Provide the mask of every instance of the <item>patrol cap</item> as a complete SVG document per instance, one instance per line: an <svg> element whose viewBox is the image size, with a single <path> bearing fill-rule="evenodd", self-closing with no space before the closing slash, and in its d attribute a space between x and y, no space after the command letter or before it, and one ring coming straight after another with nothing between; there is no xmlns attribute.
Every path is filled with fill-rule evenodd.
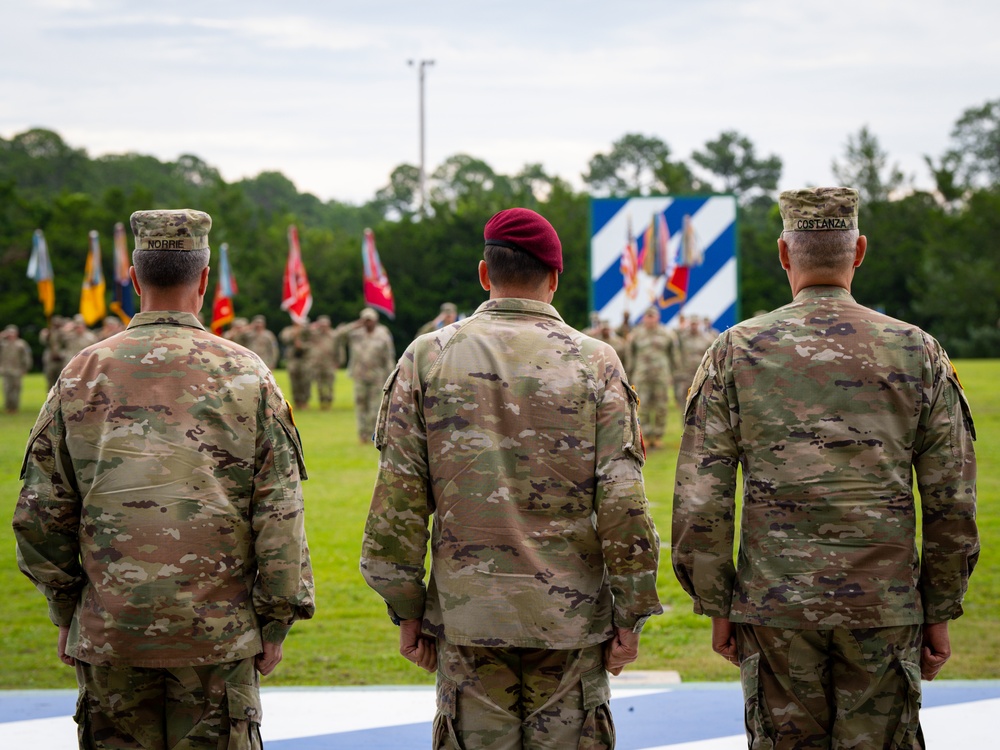
<svg viewBox="0 0 1000 750"><path fill-rule="evenodd" d="M261 314L257 314L252 317L251 323L255 324L257 323L266 324L266 320L265 316Z"/></svg>
<svg viewBox="0 0 1000 750"><path fill-rule="evenodd" d="M378 320L378 314L372 307L366 307L361 310L360 319L365 320Z"/></svg>
<svg viewBox="0 0 1000 750"><path fill-rule="evenodd" d="M457 307L454 303L446 302L441 304L440 309L440 313L446 313L457 314Z"/></svg>
<svg viewBox="0 0 1000 750"><path fill-rule="evenodd" d="M130 224L135 237L135 250L173 250L182 251L209 249L208 235L212 224L212 218L205 212L189 209L176 209L174 210L151 210L134 212L130 219Z"/></svg>
<svg viewBox="0 0 1000 750"><path fill-rule="evenodd" d="M779 197L779 208L785 231L807 231L852 230L858 229L859 194L856 189L844 187L823 187L817 188L792 190L782 192Z"/></svg>
<svg viewBox="0 0 1000 750"><path fill-rule="evenodd" d="M330 324L332 319L327 315L320 315L316 320L317 323L321 323Z"/></svg>
<svg viewBox="0 0 1000 750"><path fill-rule="evenodd" d="M19 330L18 326L13 324L9 324L4 327L3 332L8 333L18 334Z"/></svg>
<svg viewBox="0 0 1000 750"><path fill-rule="evenodd" d="M526 252L536 258L545 265L558 271L563 272L563 261L561 243L556 231L548 221L539 214L529 209L517 207L504 210L497 213L486 224L484 230L485 245L496 245Z"/></svg>

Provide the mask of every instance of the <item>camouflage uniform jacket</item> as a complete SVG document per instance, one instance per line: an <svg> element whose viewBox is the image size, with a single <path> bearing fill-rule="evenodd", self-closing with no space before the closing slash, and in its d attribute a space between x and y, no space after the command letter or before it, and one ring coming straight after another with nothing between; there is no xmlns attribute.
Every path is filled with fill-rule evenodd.
<svg viewBox="0 0 1000 750"><path fill-rule="evenodd" d="M660 380L669 383L676 353L675 348L675 333L661 324L651 330L641 324L632 330L629 338L630 360L630 377L634 380Z"/></svg>
<svg viewBox="0 0 1000 750"><path fill-rule="evenodd" d="M0 340L0 375L15 376L22 376L31 370L33 355L27 342L20 338Z"/></svg>
<svg viewBox="0 0 1000 750"><path fill-rule="evenodd" d="M643 458L633 395L613 348L569 328L551 305L519 298L486 301L472 316L412 342L386 385L376 433L381 461L364 537L361 566L364 577L400 619L424 618L424 631L458 645L573 649L600 643L612 636L612 624L631 629L661 610L655 588L659 543L645 498L641 470ZM429 518L433 514L432 567L427 590L423 582Z"/></svg>
<svg viewBox="0 0 1000 750"><path fill-rule="evenodd" d="M314 611L312 575L305 535L301 481L305 476L298 434L283 396L266 367L254 354L206 331L192 314L172 312L144 312L135 316L125 331L85 350L64 368L31 432L22 469L23 486L13 518L20 568L48 598L51 621L70 628L67 653L90 664L156 667L201 665L249 658L261 651L261 640L281 643L294 620L309 618Z"/></svg>
<svg viewBox="0 0 1000 750"><path fill-rule="evenodd" d="M348 369L350 377L356 381L372 383L383 383L393 369L396 360L394 343L389 329L382 325L377 325L370 333L362 326L350 329L345 334L349 343L350 351Z"/></svg>
<svg viewBox="0 0 1000 750"><path fill-rule="evenodd" d="M811 629L885 627L944 621L962 614L961 602L979 551L975 514L974 427L958 377L941 345L918 328L858 305L844 288L819 286L802 289L792 303L723 332L706 354L688 396L674 499L672 562L679 581L694 600L694 612L756 625ZM743 471L743 506L738 564L733 568L734 496L738 463ZM918 560L912 474L915 470L921 499L923 551Z"/></svg>

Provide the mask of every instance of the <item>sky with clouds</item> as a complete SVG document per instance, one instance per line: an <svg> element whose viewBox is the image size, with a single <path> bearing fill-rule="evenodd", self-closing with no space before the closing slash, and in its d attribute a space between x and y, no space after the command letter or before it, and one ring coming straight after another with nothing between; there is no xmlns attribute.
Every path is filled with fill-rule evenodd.
<svg viewBox="0 0 1000 750"><path fill-rule="evenodd" d="M47 127L92 155L136 151L170 161L191 152L215 167L230 181L266 170L280 170L303 191L356 204L371 198L397 164L419 160L417 72L406 60L434 59L426 77L426 145L429 170L454 153L469 153L508 175L535 161L579 187L589 159L629 131L658 136L682 160L727 129L748 135L762 155L778 154L784 162L781 188L832 182L831 161L842 156L847 137L868 124L890 156L920 186L931 185L923 155L938 156L949 146L952 125L966 109L1000 97L1000 5L993 0L844 0L834 3L806 3L799 0L474 0L238 1L7 0L0 16L0 134L7 138L30 127Z"/></svg>

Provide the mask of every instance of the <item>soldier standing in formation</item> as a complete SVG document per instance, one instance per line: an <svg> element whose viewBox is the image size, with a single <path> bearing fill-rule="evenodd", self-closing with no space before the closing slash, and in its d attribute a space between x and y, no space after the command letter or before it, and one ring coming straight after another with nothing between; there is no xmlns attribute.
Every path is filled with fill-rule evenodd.
<svg viewBox="0 0 1000 750"><path fill-rule="evenodd" d="M630 372L631 368L631 362L628 341L620 337L613 331L609 321L605 319L598 319L596 327L587 331L587 334L612 346L622 362L626 372Z"/></svg>
<svg viewBox="0 0 1000 750"><path fill-rule="evenodd" d="M130 221L137 240L130 275L143 307L124 332L86 350L66 365L65 375L51 392L30 435L14 522L19 567L48 598L50 618L58 628L58 656L75 667L81 693L78 712L80 747L259 747L261 711L257 673L268 675L282 659L282 643L294 621L313 616L313 583L304 529L301 481L305 476L298 437L286 403L271 374L256 355L207 332L197 319L208 283L208 214L186 210L136 212Z"/></svg>
<svg viewBox="0 0 1000 750"><path fill-rule="evenodd" d="M238 317L233 320L231 326L223 333L224 337L236 344L249 348L248 344L250 332L250 325L248 319L242 317Z"/></svg>
<svg viewBox="0 0 1000 750"><path fill-rule="evenodd" d="M679 410L683 411L689 389L693 381L694 376L708 347L712 344L717 335L711 328L709 323L700 320L695 316L678 315L677 342L673 380L674 398Z"/></svg>
<svg viewBox="0 0 1000 750"><path fill-rule="evenodd" d="M677 352L675 334L660 322L660 312L658 307L654 306L646 310L639 326L632 330L629 341L630 357L630 377L640 398L640 418L644 436L649 447L655 449L661 446L667 423L669 392L673 362Z"/></svg>
<svg viewBox="0 0 1000 750"><path fill-rule="evenodd" d="M277 365L280 354L280 350L277 338L266 326L266 318L262 315L257 315L252 318L249 332L247 333L245 346L256 353L273 372Z"/></svg>
<svg viewBox="0 0 1000 750"><path fill-rule="evenodd" d="M311 326L307 323L300 323L294 322L282 330L280 334L280 340L284 347L284 358L291 388L293 405L296 410L306 409L309 403L313 376L310 366L310 348L313 344Z"/></svg>
<svg viewBox="0 0 1000 750"><path fill-rule="evenodd" d="M63 364L68 363L75 355L98 340L96 334L88 329L84 317L78 313L63 326L62 345Z"/></svg>
<svg viewBox="0 0 1000 750"><path fill-rule="evenodd" d="M312 326L311 335L311 348L309 354L309 370L316 383L320 404L322 410L329 410L333 402L336 373L341 364L341 352L343 347L331 326L330 316L320 315Z"/></svg>
<svg viewBox="0 0 1000 750"><path fill-rule="evenodd" d="M3 379L5 410L8 414L17 413L19 407L23 376L32 370L32 354L29 346L19 335L19 328L15 325L7 325L0 336L0 375Z"/></svg>
<svg viewBox="0 0 1000 750"><path fill-rule="evenodd" d="M334 330L339 344L346 340L349 350L348 372L353 381L357 428L360 444L366 444L372 440L383 387L395 364L395 351L392 335L386 327L378 322L378 314L373 308L367 307L362 310L358 320L340 325Z"/></svg>
<svg viewBox="0 0 1000 750"><path fill-rule="evenodd" d="M120 318L116 316L106 316L103 321L101 328L95 333L97 340L104 340L124 330L124 326Z"/></svg>
<svg viewBox="0 0 1000 750"><path fill-rule="evenodd" d="M633 395L614 349L568 327L550 304L562 269L561 243L552 226L533 210L511 209L499 213L486 224L484 260L479 265L479 280L491 296L470 318L411 342L386 388L375 439L382 454L364 538L361 565L366 580L384 599L400 631L400 653L430 672L438 668L433 748L490 747L612 748L614 740L608 677L637 658L640 629L648 617L661 611L655 588L659 542L646 503L641 472L643 457ZM433 513L432 569L427 589L423 583L429 519Z"/></svg>
<svg viewBox="0 0 1000 750"><path fill-rule="evenodd" d="M454 303L448 302L444 302L440 307L439 315L419 328L417 332L418 336L438 329L454 323L457 319L457 307Z"/></svg>
<svg viewBox="0 0 1000 750"><path fill-rule="evenodd" d="M54 314L49 321L49 325L40 331L40 341L43 346L42 365L48 388L52 387L56 382L65 362L63 351L63 329L66 322L64 318Z"/></svg>
<svg viewBox="0 0 1000 750"><path fill-rule="evenodd" d="M694 612L712 617L712 648L741 668L749 740L753 748L923 748L918 713L922 678L933 679L950 655L948 621L962 615L962 600L978 556L973 420L955 370L939 343L919 328L858 305L849 293L854 274L864 257L868 241L857 232L858 192L845 187L782 192L779 203L784 229L777 246L795 301L729 329L713 343L692 385L678 463L673 522L673 566L679 580L694 601ZM738 465L742 464L744 490L738 567L733 566L735 487ZM913 476L915 471L922 510L922 553L918 558Z"/></svg>

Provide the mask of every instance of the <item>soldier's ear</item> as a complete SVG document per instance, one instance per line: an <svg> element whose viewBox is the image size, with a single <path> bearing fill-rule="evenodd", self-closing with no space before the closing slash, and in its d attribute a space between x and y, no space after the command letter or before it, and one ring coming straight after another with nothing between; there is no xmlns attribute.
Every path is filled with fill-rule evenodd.
<svg viewBox="0 0 1000 750"><path fill-rule="evenodd" d="M866 253L867 243L867 239L865 235L860 235L857 241L855 259L853 267L858 268L862 263Z"/></svg>
<svg viewBox="0 0 1000 750"><path fill-rule="evenodd" d="M478 269L479 278L482 288L487 291L490 291L491 287L488 272L488 268L486 262L480 259Z"/></svg>
<svg viewBox="0 0 1000 750"><path fill-rule="evenodd" d="M783 238L779 237L777 241L779 253L779 260L782 268L786 270L786 271L790 269L790 265L787 242Z"/></svg>
<svg viewBox="0 0 1000 750"><path fill-rule="evenodd" d="M141 288L135 272L134 266L130 266L128 272L134 289L137 295L141 296L142 294Z"/></svg>

